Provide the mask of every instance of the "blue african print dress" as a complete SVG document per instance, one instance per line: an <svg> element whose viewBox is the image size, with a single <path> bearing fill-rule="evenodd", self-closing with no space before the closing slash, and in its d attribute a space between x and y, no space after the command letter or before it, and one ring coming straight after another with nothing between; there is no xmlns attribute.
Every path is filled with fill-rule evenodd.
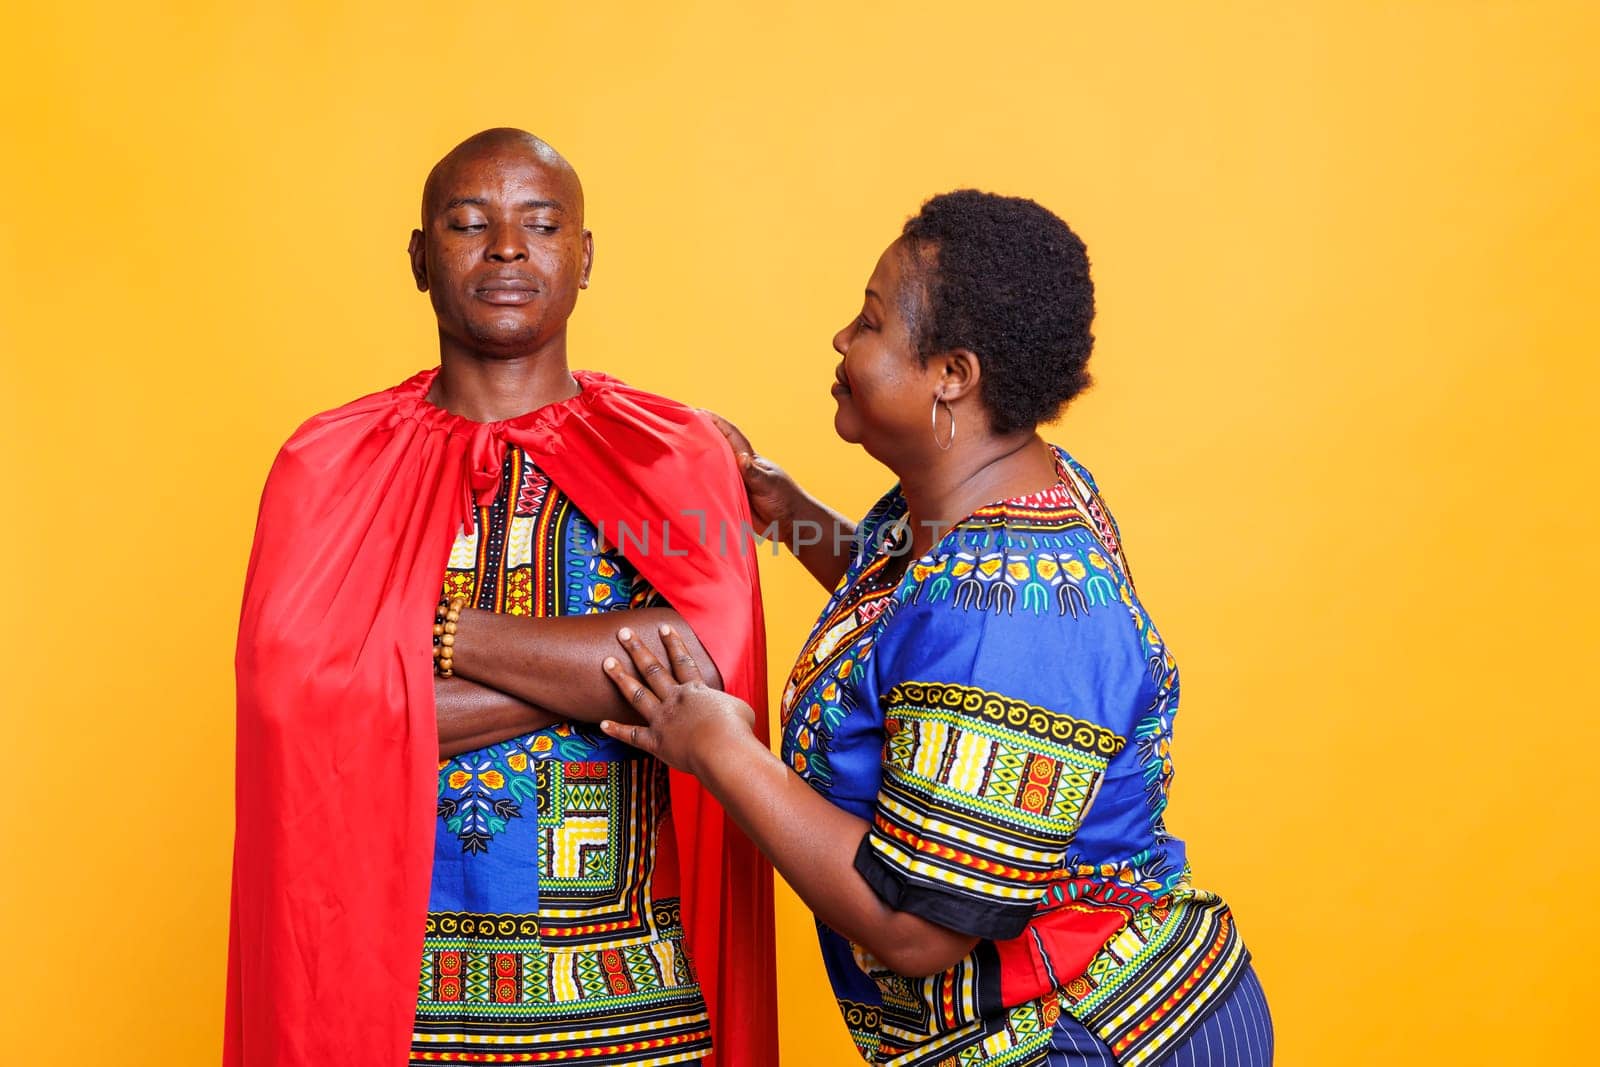
<svg viewBox="0 0 1600 1067"><path fill-rule="evenodd" d="M867 1062L888 1065L1040 1065L1082 1061L1066 1054L1086 1041L1110 1064L1157 1064L1183 1046L1249 972L1249 957L1223 900L1192 885L1184 843L1166 831L1163 816L1173 771L1169 748L1179 692L1177 666L1134 591L1116 528L1089 473L1058 448L1058 484L1043 492L980 509L894 578L892 536L907 507L896 488L862 522L854 561L821 615L782 694L782 756L814 789L871 824L856 856L856 868L888 905L981 939L973 953L943 974L923 979L901 977L827 927L818 927L824 960L851 1035Z"/></svg>
<svg viewBox="0 0 1600 1067"><path fill-rule="evenodd" d="M712 1047L706 1009L683 945L666 767L585 724L564 723L440 762L436 846L411 1056L411 1064L567 1062L635 1067L698 1061ZM508 450L498 497L454 543L443 585L445 597L463 596L479 609L543 617L623 610L665 603L619 553L601 543L596 529L523 451Z"/></svg>

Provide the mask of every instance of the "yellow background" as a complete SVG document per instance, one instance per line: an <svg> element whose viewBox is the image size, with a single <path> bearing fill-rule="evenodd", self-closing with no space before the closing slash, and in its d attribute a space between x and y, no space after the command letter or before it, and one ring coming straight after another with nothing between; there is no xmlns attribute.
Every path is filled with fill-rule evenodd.
<svg viewBox="0 0 1600 1067"><path fill-rule="evenodd" d="M726 413L824 499L857 514L886 486L885 472L831 435L830 336L852 313L876 255L924 196L964 184L1035 197L1065 216L1089 243L1099 290L1097 385L1051 433L1095 470L1120 518L1142 590L1185 670L1174 829L1191 840L1199 881L1231 898L1273 1004L1283 1064L1540 1062L1583 1047L1597 928L1590 890L1600 870L1589 819L1594 720L1596 286L1600 223L1598 19L1581 4L1454 3L1160 5L1126 16L1092 5L937 4L675 5L367 4L171 5L159 15L100 2L13 7L0 46L6 157L0 188L4 554L13 567L6 647L0 1049L5 1064L211 1064L219 1042L231 821L233 627L258 490L274 449L304 416L400 379L434 359L431 317L403 257L425 169L453 142L484 125L526 125L565 151L585 177L598 262L573 326L573 361ZM786 1063L851 1064L801 905L785 894L779 916ZM765 564L774 664L786 667L821 599L789 559Z"/></svg>

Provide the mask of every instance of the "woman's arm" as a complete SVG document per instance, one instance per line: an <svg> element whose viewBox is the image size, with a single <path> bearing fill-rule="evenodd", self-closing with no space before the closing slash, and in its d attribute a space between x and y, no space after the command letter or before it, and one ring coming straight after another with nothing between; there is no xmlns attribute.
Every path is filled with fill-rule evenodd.
<svg viewBox="0 0 1600 1067"><path fill-rule="evenodd" d="M539 730L560 721L560 717L509 695L460 677L436 678L435 687L440 758L444 759Z"/></svg>
<svg viewBox="0 0 1600 1067"><path fill-rule="evenodd" d="M943 972L971 952L978 939L888 907L854 868L856 853L869 828L866 821L840 809L808 787L750 731L754 713L738 699L709 689L697 677L696 658L682 640L668 628L659 638L673 667L670 673L655 653L656 641L647 646L634 631L617 634L639 673L636 678L613 656L605 661L606 673L637 714L638 723L602 722L605 731L697 776L823 923L872 952L887 969L917 978Z"/></svg>
<svg viewBox="0 0 1600 1067"><path fill-rule="evenodd" d="M831 593L846 573L854 551L856 525L810 495L791 481L794 493L788 522L779 526L780 535L799 561L824 589ZM767 462L754 456L749 462L750 467ZM747 466L742 460L741 470Z"/></svg>
<svg viewBox="0 0 1600 1067"><path fill-rule="evenodd" d="M803 490L786 472L766 458L756 454L749 441L736 426L716 414L707 413L732 447L744 482L754 522L759 531L770 531L773 537L792 551L798 560L827 591L831 592L845 573L853 554L856 525Z"/></svg>
<svg viewBox="0 0 1600 1067"><path fill-rule="evenodd" d="M683 638L708 686L720 689L722 679L710 657L678 613L670 608L644 608L627 611L545 618L525 617L472 609L462 611L453 642L453 673L565 718L593 723L606 719L639 721L608 678L594 666L615 649L617 627L627 625L648 636L652 650L660 654L662 647L655 635L661 625L671 625Z"/></svg>
<svg viewBox="0 0 1600 1067"><path fill-rule="evenodd" d="M943 972L970 953L979 940L887 906L854 867L856 853L869 828L867 822L834 805L807 785L749 731L730 731L696 775L821 921L855 943L865 946L890 970L909 977L922 977Z"/></svg>

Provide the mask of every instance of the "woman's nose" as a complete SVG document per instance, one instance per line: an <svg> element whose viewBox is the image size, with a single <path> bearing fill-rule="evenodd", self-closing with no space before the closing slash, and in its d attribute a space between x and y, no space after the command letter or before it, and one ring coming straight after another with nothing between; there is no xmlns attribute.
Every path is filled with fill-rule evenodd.
<svg viewBox="0 0 1600 1067"><path fill-rule="evenodd" d="M853 322L836 333L833 338L833 347L841 356L846 353L853 330Z"/></svg>

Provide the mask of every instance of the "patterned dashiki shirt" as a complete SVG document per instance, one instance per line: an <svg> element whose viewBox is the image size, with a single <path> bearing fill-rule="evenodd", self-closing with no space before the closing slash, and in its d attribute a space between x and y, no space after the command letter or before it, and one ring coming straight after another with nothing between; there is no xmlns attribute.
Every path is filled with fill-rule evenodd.
<svg viewBox="0 0 1600 1067"><path fill-rule="evenodd" d="M712 1048L706 1009L683 944L677 895L677 866L665 765L583 724L564 723L443 761L439 768L436 844L411 1056L411 1064L574 1062L635 1067L698 1061ZM454 542L444 581L444 597L464 596L479 609L543 617L623 610L666 603L616 550L602 544L597 529L520 449L507 451L498 496Z"/></svg>
<svg viewBox="0 0 1600 1067"><path fill-rule="evenodd" d="M809 637L782 695L782 757L812 788L871 824L856 856L856 868L890 906L981 938L974 952L943 974L920 980L889 972L864 948L819 925L822 954L847 1026L867 1062L890 1065L1043 1065L1063 1011L1100 1037L1122 1065L1154 1062L1181 1042L1232 989L1249 960L1224 901L1191 885L1184 844L1162 822L1173 770L1169 749L1179 693L1177 666L1135 593L1115 525L1089 472L1057 448L1058 483L1044 492L985 507L964 520L897 580L876 578L891 563L894 527L907 511L897 487L880 500L858 529L858 552Z"/></svg>

